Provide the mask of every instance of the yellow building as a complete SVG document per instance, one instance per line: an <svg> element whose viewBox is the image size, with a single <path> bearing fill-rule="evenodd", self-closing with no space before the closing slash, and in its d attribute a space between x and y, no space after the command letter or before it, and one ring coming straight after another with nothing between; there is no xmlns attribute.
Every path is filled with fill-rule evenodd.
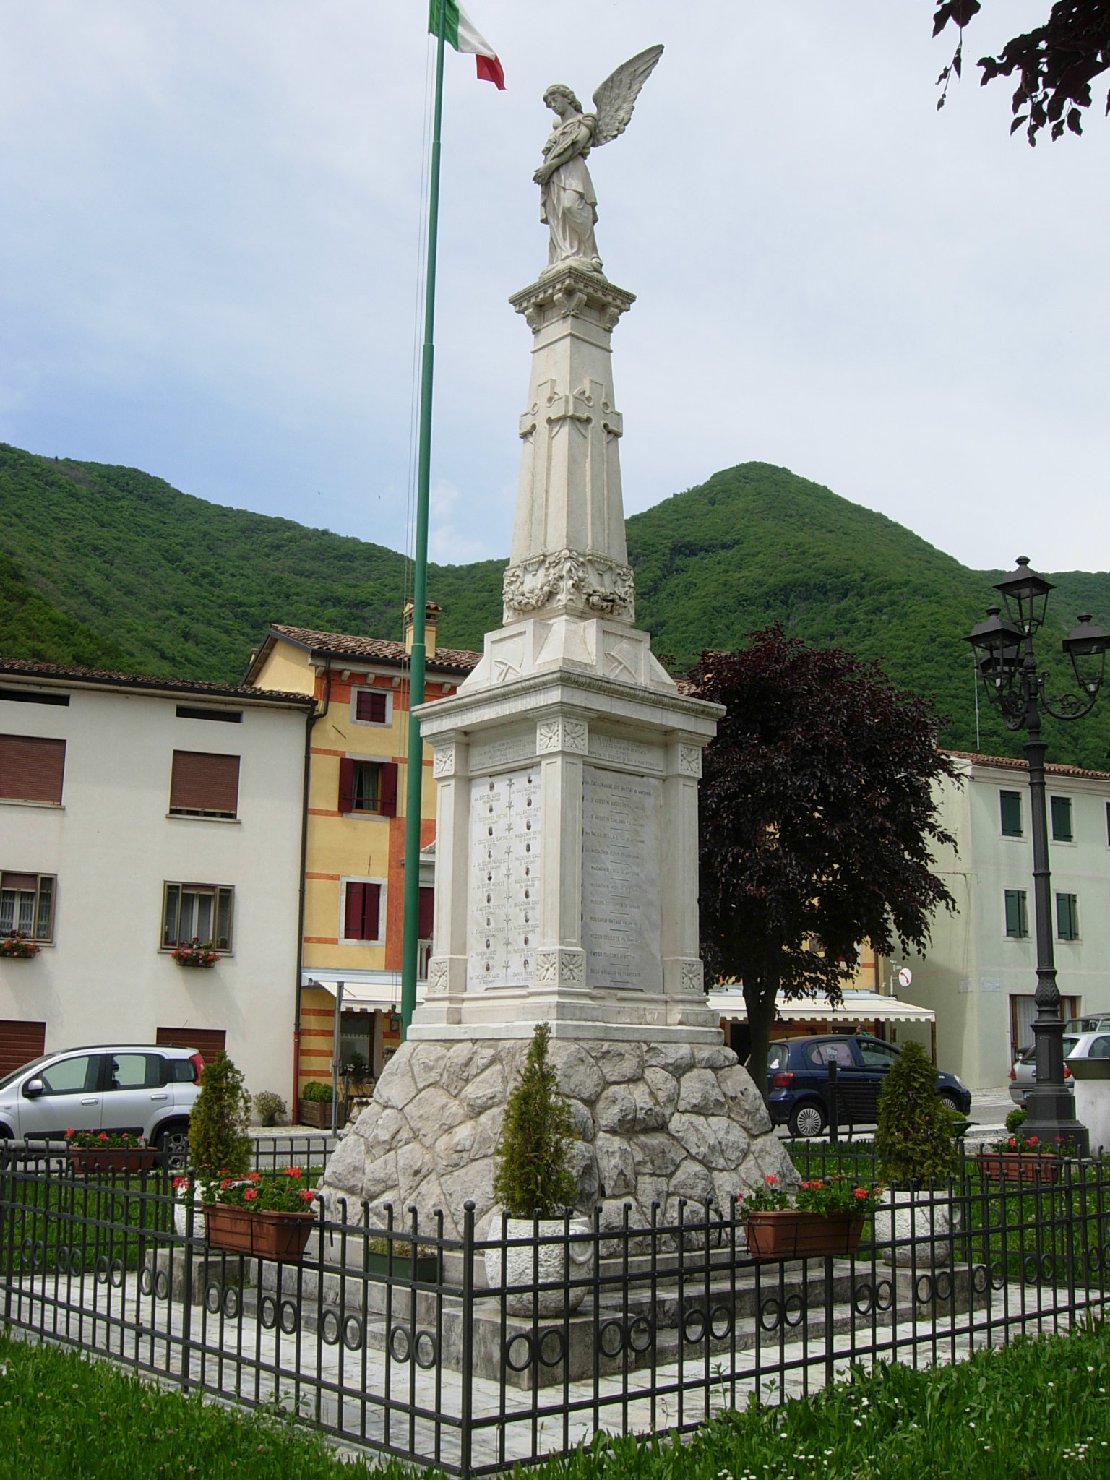
<svg viewBox="0 0 1110 1480"><path fill-rule="evenodd" d="M310 694L315 698L306 751L308 774L301 927L300 993L294 1047L294 1075L298 1096L306 1081L331 1081L333 1062L356 1065L356 1078L375 1078L400 1041L400 980L402 951L405 809L409 707L408 643L273 625L249 667L245 683L254 687ZM421 813L422 874L419 929L421 978L431 944L433 907L431 845L434 838L435 796L430 750L425 749ZM427 619L426 702L451 694L481 656L469 651L436 649L436 608L429 605Z"/></svg>

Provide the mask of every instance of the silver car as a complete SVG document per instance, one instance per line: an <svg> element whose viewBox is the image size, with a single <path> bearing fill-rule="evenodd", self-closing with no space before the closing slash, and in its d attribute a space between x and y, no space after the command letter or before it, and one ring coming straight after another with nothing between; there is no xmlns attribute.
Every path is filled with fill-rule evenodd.
<svg viewBox="0 0 1110 1480"><path fill-rule="evenodd" d="M189 1115L197 1097L203 1060L196 1048L145 1045L92 1045L46 1054L0 1078L0 1138L62 1140L67 1130L128 1131L157 1147L164 1166L183 1166L187 1156Z"/></svg>
<svg viewBox="0 0 1110 1480"><path fill-rule="evenodd" d="M1024 1108L1027 1094L1035 1087L1035 1047L1028 1047L1021 1051L1011 1067L1009 1093L1016 1106ZM1070 1031L1074 1025L1069 1021L1062 1039L1062 1050L1065 1060L1078 1041L1081 1033ZM1074 1090L1074 1082L1066 1061L1063 1070L1065 1087Z"/></svg>

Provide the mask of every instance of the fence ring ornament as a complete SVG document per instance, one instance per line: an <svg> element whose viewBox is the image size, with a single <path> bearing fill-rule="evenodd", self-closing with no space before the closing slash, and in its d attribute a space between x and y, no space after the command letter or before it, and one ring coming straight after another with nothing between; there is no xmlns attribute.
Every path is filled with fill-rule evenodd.
<svg viewBox="0 0 1110 1480"><path fill-rule="evenodd" d="M711 1310L709 1319L710 1333L715 1339L722 1340L732 1335L733 1329L733 1314L730 1308L722 1304L718 1304Z"/></svg>
<svg viewBox="0 0 1110 1480"><path fill-rule="evenodd" d="M286 1299L281 1302L280 1311L280 1328L283 1334L290 1335L294 1334L298 1331L300 1323L300 1313L299 1306L296 1301Z"/></svg>
<svg viewBox="0 0 1110 1480"><path fill-rule="evenodd" d="M433 1333L427 1329L417 1332L413 1348L414 1359L418 1367L428 1371L436 1365L438 1354L438 1347Z"/></svg>
<svg viewBox="0 0 1110 1480"><path fill-rule="evenodd" d="M525 1333L517 1333L507 1341L504 1352L504 1363L513 1372L523 1372L532 1366L534 1358L531 1336Z"/></svg>
<svg viewBox="0 0 1110 1480"><path fill-rule="evenodd" d="M983 1264L978 1264L972 1267L971 1276L972 1290L977 1294L985 1294L990 1284L990 1273L988 1267Z"/></svg>
<svg viewBox="0 0 1110 1480"><path fill-rule="evenodd" d="M340 1343L341 1333L340 1321L338 1314L335 1310L329 1309L324 1312L319 1325L320 1336L323 1343L329 1346L336 1346Z"/></svg>
<svg viewBox="0 0 1110 1480"><path fill-rule="evenodd" d="M259 1321L263 1329L270 1330L277 1326L278 1314L277 1302L274 1296L267 1294L261 1298L259 1305Z"/></svg>
<svg viewBox="0 0 1110 1480"><path fill-rule="evenodd" d="M95 1278L97 1283L104 1284L108 1283L110 1276L110 1263L106 1255L102 1255L97 1258L95 1269Z"/></svg>
<svg viewBox="0 0 1110 1480"><path fill-rule="evenodd" d="M706 1322L705 1313L697 1307L691 1307L684 1315L682 1327L684 1341L690 1344L695 1344L700 1342L704 1339L706 1330Z"/></svg>
<svg viewBox="0 0 1110 1480"><path fill-rule="evenodd" d="M222 1288L218 1280L211 1280L205 1288L205 1304L208 1311L213 1314L218 1313L221 1307L222 1295Z"/></svg>
<svg viewBox="0 0 1110 1480"><path fill-rule="evenodd" d="M1106 1242L1102 1247L1102 1260L1101 1267L1105 1270L1110 1270L1110 1242Z"/></svg>
<svg viewBox="0 0 1110 1480"><path fill-rule="evenodd" d="M156 1272L154 1279L154 1293L156 1298L162 1300L168 1299L171 1293L171 1285L168 1271L161 1269Z"/></svg>
<svg viewBox="0 0 1110 1480"><path fill-rule="evenodd" d="M875 1289L875 1306L878 1311L885 1312L893 1308L894 1300L894 1287L892 1281L885 1279L877 1281Z"/></svg>
<svg viewBox="0 0 1110 1480"><path fill-rule="evenodd" d="M805 1313L805 1306L801 1294L795 1293L785 1299L783 1310L783 1320L788 1327L794 1328L801 1324Z"/></svg>
<svg viewBox="0 0 1110 1480"><path fill-rule="evenodd" d="M858 1315L865 1316L870 1314L875 1305L875 1293L870 1283L864 1282L855 1287L853 1294L853 1307Z"/></svg>
<svg viewBox="0 0 1110 1480"><path fill-rule="evenodd" d="M149 1265L144 1265L139 1276L139 1289L141 1294L146 1295L150 1295L153 1290L153 1276Z"/></svg>
<svg viewBox="0 0 1110 1480"><path fill-rule="evenodd" d="M935 1274L935 1294L937 1301L948 1302L952 1297L954 1285L951 1273L946 1270L941 1270Z"/></svg>
<svg viewBox="0 0 1110 1480"><path fill-rule="evenodd" d="M222 1302L222 1312L224 1317L228 1319L238 1318L240 1306L240 1297L238 1288L234 1286L229 1286L224 1290Z"/></svg>
<svg viewBox="0 0 1110 1480"><path fill-rule="evenodd" d="M1098 1248L1092 1247L1087 1250L1086 1259L1087 1271L1089 1275L1096 1275L1102 1271L1103 1267L1103 1257Z"/></svg>
<svg viewBox="0 0 1110 1480"><path fill-rule="evenodd" d="M563 1331L554 1327L550 1327L539 1334L537 1344L537 1352L540 1364L549 1368L557 1367L564 1359L565 1353L565 1341Z"/></svg>
<svg viewBox="0 0 1110 1480"><path fill-rule="evenodd" d="M408 1328L399 1324L393 1327L389 1336L389 1348L390 1354L395 1361L402 1363L409 1359L411 1344Z"/></svg>
<svg viewBox="0 0 1110 1480"><path fill-rule="evenodd" d="M610 1358L616 1358L624 1350L625 1336L623 1323L618 1319L610 1319L601 1326L598 1333L598 1346L603 1355ZM617 1339L614 1345L613 1336Z"/></svg>
<svg viewBox="0 0 1110 1480"><path fill-rule="evenodd" d="M996 1291L1002 1290L1006 1282L1005 1272L1001 1261L994 1261L990 1267L990 1278L991 1288Z"/></svg>
<svg viewBox="0 0 1110 1480"><path fill-rule="evenodd" d="M935 1303L936 1293L932 1274L924 1273L917 1277L914 1288L917 1303L923 1305Z"/></svg>
<svg viewBox="0 0 1110 1480"><path fill-rule="evenodd" d="M640 1355L650 1349L654 1340L654 1330L651 1320L647 1316L639 1315L628 1324L626 1330L626 1339L629 1349Z"/></svg>
<svg viewBox="0 0 1110 1480"><path fill-rule="evenodd" d="M361 1349L364 1341L364 1332L361 1319L357 1315L349 1314L344 1321L342 1336L344 1346L349 1350L354 1351Z"/></svg>
<svg viewBox="0 0 1110 1480"><path fill-rule="evenodd" d="M762 1329L768 1332L776 1330L782 1324L783 1316L782 1306L777 1297L770 1296L761 1304L759 1312L759 1322Z"/></svg>
<svg viewBox="0 0 1110 1480"><path fill-rule="evenodd" d="M70 1275L77 1277L83 1276L85 1271L85 1260L84 1251L79 1248L73 1248L70 1253L69 1266Z"/></svg>
<svg viewBox="0 0 1110 1480"><path fill-rule="evenodd" d="M126 1274L123 1259L117 1257L111 1261L109 1273L110 1282L113 1287L118 1289L122 1289L125 1283Z"/></svg>

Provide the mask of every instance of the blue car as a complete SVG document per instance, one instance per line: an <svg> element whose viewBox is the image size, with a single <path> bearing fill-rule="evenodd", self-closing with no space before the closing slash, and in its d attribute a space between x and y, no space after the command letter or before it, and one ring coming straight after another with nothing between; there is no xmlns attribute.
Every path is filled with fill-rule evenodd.
<svg viewBox="0 0 1110 1480"><path fill-rule="evenodd" d="M806 1137L820 1134L828 1124L829 1063L837 1064L838 1121L841 1126L876 1123L880 1089L900 1050L896 1046L865 1034L846 1034L776 1040L768 1046L768 1106L773 1123L786 1125L792 1135ZM937 1071L937 1092L941 1099L965 1116L970 1112L971 1094L956 1075Z"/></svg>

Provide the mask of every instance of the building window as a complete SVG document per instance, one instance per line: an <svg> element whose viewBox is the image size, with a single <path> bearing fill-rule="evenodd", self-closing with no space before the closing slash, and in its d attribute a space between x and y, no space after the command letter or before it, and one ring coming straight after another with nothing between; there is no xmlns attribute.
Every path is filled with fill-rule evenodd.
<svg viewBox="0 0 1110 1480"><path fill-rule="evenodd" d="M172 761L170 803L170 814L234 819L237 815L240 756L174 750Z"/></svg>
<svg viewBox="0 0 1110 1480"><path fill-rule="evenodd" d="M1057 893L1056 898L1057 926L1057 937L1062 940L1075 940L1079 938L1077 895L1068 893Z"/></svg>
<svg viewBox="0 0 1110 1480"><path fill-rule="evenodd" d="M340 759L340 776L338 809L342 814L365 813L394 817L397 810L397 782L398 768L395 763L364 760L345 757Z"/></svg>
<svg viewBox="0 0 1110 1480"><path fill-rule="evenodd" d="M1018 837L1023 836L1022 817L1022 801L1020 792L1002 790L999 794L1000 798L1001 832L1003 836Z"/></svg>
<svg viewBox="0 0 1110 1480"><path fill-rule="evenodd" d="M0 797L11 800L61 805L66 740L17 735L0 735Z"/></svg>
<svg viewBox="0 0 1110 1480"><path fill-rule="evenodd" d="M1050 802L1051 829L1053 841L1070 842L1074 840L1072 817L1072 803L1070 797L1052 796Z"/></svg>
<svg viewBox="0 0 1110 1480"><path fill-rule="evenodd" d="M0 873L0 935L18 931L34 940L48 942L53 938L56 879L52 876L4 871Z"/></svg>
<svg viewBox="0 0 1110 1480"><path fill-rule="evenodd" d="M233 887L188 883L166 883L164 887L164 903L161 947L167 951L196 939L218 951L230 952L232 943Z"/></svg>
<svg viewBox="0 0 1110 1480"><path fill-rule="evenodd" d="M353 722L361 724L390 725L392 717L392 694L385 689L363 686L353 688L351 699L351 718Z"/></svg>
<svg viewBox="0 0 1110 1480"><path fill-rule="evenodd" d="M343 905L343 940L348 941L379 941L381 937L381 906L383 887L380 882L364 880L345 880L344 884Z"/></svg>
<svg viewBox="0 0 1110 1480"><path fill-rule="evenodd" d="M1022 890L1005 890L1004 895L1005 933L1008 938L1026 938L1028 934L1028 926L1026 902L1026 892Z"/></svg>

